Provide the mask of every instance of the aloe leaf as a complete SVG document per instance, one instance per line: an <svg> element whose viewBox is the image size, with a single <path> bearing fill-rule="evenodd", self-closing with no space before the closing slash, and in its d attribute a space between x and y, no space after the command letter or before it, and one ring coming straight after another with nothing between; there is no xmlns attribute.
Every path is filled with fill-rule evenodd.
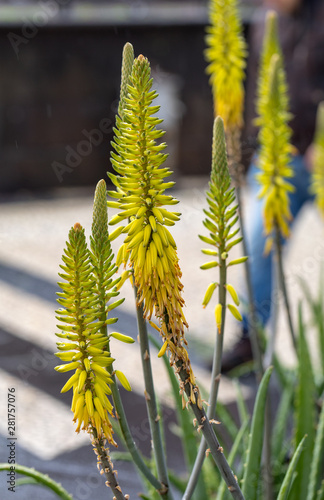
<svg viewBox="0 0 324 500"><path fill-rule="evenodd" d="M298 356L298 381L296 393L295 438L295 444L299 443L306 433L309 436L303 453L296 467L297 476L292 487L292 498L300 498L305 499L307 496L311 464L313 458L313 454L315 437L315 410L314 399L316 390L312 367L312 364L307 343L304 329L301 305L299 307L299 323Z"/></svg>
<svg viewBox="0 0 324 500"><path fill-rule="evenodd" d="M317 494L317 496L316 500L324 500L324 479L321 484L321 487Z"/></svg>
<svg viewBox="0 0 324 500"><path fill-rule="evenodd" d="M244 422L249 420L249 416L247 406L243 396L240 384L238 380L234 379L233 383L235 387L236 391L237 399L237 404L240 420L241 426Z"/></svg>
<svg viewBox="0 0 324 500"><path fill-rule="evenodd" d="M324 296L323 289L323 269L321 269L320 278L320 287L318 301L315 301L312 296L309 286L304 278L299 278L299 282L302 289L304 293L306 299L312 311L315 324L318 329L318 345L320 354L321 366L322 374L324 374L324 319L323 300Z"/></svg>
<svg viewBox="0 0 324 500"><path fill-rule="evenodd" d="M323 479L324 459L324 403L322 407L318 425L316 434L314 450L310 473L308 491L307 500L316 500L316 491L319 486L321 479Z"/></svg>
<svg viewBox="0 0 324 500"><path fill-rule="evenodd" d="M294 477L296 467L303 449L304 442L308 435L305 435L299 444L294 454L290 463L284 479L282 484L278 495L277 500L287 500L293 480L293 475ZM291 498L296 498L295 496Z"/></svg>
<svg viewBox="0 0 324 500"><path fill-rule="evenodd" d="M274 367L275 373L278 379L280 384L283 389L291 384L291 370L284 367L282 363L278 358L278 357L275 352L272 361L272 363Z"/></svg>
<svg viewBox="0 0 324 500"><path fill-rule="evenodd" d="M260 474L260 470L264 431L265 410L267 398L267 392L271 374L273 370L273 367L269 367L266 371L263 377L258 390L254 407L251 427L251 431L243 480L242 491L244 497L249 500L257 500L258 487Z"/></svg>
<svg viewBox="0 0 324 500"><path fill-rule="evenodd" d="M272 455L274 459L280 462L280 458L282 454L283 446L285 439L286 431L292 403L294 388L292 384L285 388L282 394L279 406L277 412L275 421L273 429L272 448Z"/></svg>
<svg viewBox="0 0 324 500"><path fill-rule="evenodd" d="M73 500L73 497L58 483L52 479L47 475L35 470L35 469L30 468L16 464L15 465L15 469L16 473L24 475L34 479L37 483L50 489L60 498L64 500ZM0 463L0 471L9 470L11 466L6 463Z"/></svg>

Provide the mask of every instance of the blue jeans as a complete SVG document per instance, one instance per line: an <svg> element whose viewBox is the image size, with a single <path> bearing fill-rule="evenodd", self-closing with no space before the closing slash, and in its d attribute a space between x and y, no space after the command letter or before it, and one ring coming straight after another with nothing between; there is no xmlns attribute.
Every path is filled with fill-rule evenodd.
<svg viewBox="0 0 324 500"><path fill-rule="evenodd" d="M252 285L257 315L259 323L263 326L267 323L271 312L272 278L272 254L264 255L265 240L263 226L262 208L264 200L260 200L256 197L261 187L256 180L255 175L259 170L254 162L250 166L247 178L247 181L251 198L249 210L245 215L246 237L246 242L248 251ZM290 209L294 220L304 203L314 198L309 192L310 174L306 167L302 155L292 157L291 165L294 169L295 175L290 181L295 187L295 192L290 193ZM246 315L243 315L243 334L248 334L248 319Z"/></svg>

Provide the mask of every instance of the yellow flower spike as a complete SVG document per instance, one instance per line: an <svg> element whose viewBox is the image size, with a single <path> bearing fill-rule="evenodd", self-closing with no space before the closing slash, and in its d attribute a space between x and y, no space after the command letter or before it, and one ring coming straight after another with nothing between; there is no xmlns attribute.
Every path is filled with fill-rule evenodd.
<svg viewBox="0 0 324 500"><path fill-rule="evenodd" d="M60 274L61 278L65 279L67 283L60 283L61 290L58 301L61 305L67 308L57 310L57 317L60 321L58 337L62 339L73 340L74 342L58 343L59 352L56 356L69 363L56 367L56 371L64 372L75 369L75 374L67 381L62 390L64 392L73 387L73 395L71 409L74 415L73 421L77 423L76 431L85 430L90 433L94 433L94 425L99 425L93 417L94 413L94 390L93 383L94 379L112 383L112 381L104 367L110 364L113 360L105 349L107 340L100 332L100 328L106 323L100 319L94 276L96 272L91 264L96 252L105 257L99 242L92 238L91 243L92 254L88 250L85 239L84 231L78 222L70 231L66 249L62 258L64 264L63 268L66 274ZM102 204L106 205L106 191L105 184L99 184L100 193L96 192L94 211L97 215L97 197L101 197ZM103 235L98 219L94 224L93 230ZM113 268L108 260L108 265L110 276ZM96 431L98 436L103 433L100 426ZM106 409L103 417L108 422L108 414ZM107 385L107 394L112 393ZM110 298L107 292L105 302ZM111 410L111 406L108 402L106 406ZM111 295L116 296L115 289ZM113 279L109 281L114 284Z"/></svg>
<svg viewBox="0 0 324 500"><path fill-rule="evenodd" d="M230 304L226 306L228 307L228 308L236 320L237 319L238 321L242 321L242 317L237 308L233 305Z"/></svg>
<svg viewBox="0 0 324 500"><path fill-rule="evenodd" d="M208 47L205 52L206 59L210 63L207 69L207 73L211 75L210 79L213 91L215 116L222 116L226 130L243 126L243 112L244 90L243 85L246 54L246 45L243 35L243 29L241 25L237 11L237 4L236 0L210 0L209 7L209 17L211 25L207 29L206 43Z"/></svg>
<svg viewBox="0 0 324 500"><path fill-rule="evenodd" d="M234 302L238 307L240 303L240 302L236 291L234 287L230 284L228 284L225 286L227 290L230 294Z"/></svg>
<svg viewBox="0 0 324 500"><path fill-rule="evenodd" d="M116 121L115 138L112 144L114 149L111 163L117 174L108 174L121 196L113 196L113 200L120 199L120 204L118 217L127 217L136 212L136 219L128 222L126 236L123 244L133 271L134 280L137 290L137 304L143 306L144 317L149 319L154 313L165 328L164 340L169 344L171 365L180 362L187 373L189 384L194 380L188 360L182 347L184 341L184 329L187 325L182 309L184 301L181 295L182 287L180 280L181 276L175 242L171 234L164 226L172 226L179 218L180 212L172 212L167 209L168 205L175 205L179 201L163 192L175 184L163 180L173 173L167 168L161 168L167 156L163 151L167 145L162 143L157 144L157 140L165 134L156 128L162 121L153 116L159 109L152 103L157 96L156 92L151 90L152 84L149 61L141 54L134 62L128 88L128 92L123 111L123 116ZM123 249L117 253L117 266L125 261Z"/></svg>
<svg viewBox="0 0 324 500"><path fill-rule="evenodd" d="M216 325L219 333L221 332L222 316L222 305L219 303L218 303L215 308L215 315Z"/></svg>
<svg viewBox="0 0 324 500"><path fill-rule="evenodd" d="M260 151L258 165L261 171L255 176L260 185L259 197L264 200L263 212L264 224L264 231L267 238L265 248L270 252L274 232L278 230L284 238L289 236L289 223L291 216L289 205L289 193L295 189L288 181L295 174L289 165L291 156L295 152L290 143L292 132L288 125L291 116L288 110L287 84L278 37L277 18L276 13L271 11L267 14L265 34L262 51L258 87L257 110L259 115L256 122L261 128L259 133Z"/></svg>

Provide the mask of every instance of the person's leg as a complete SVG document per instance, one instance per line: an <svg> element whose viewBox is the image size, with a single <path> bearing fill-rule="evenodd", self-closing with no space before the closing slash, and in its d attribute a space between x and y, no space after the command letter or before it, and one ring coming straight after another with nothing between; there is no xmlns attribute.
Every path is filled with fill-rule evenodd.
<svg viewBox="0 0 324 500"><path fill-rule="evenodd" d="M247 178L247 182L249 191L249 198L248 209L245 215L246 243L248 252L252 286L258 321L264 327L270 317L271 311L272 279L272 254L264 255L265 240L263 226L263 200L259 200L257 197L260 187L255 178L256 173L258 172L257 163L257 157L255 161L251 164ZM290 194L290 208L292 215L292 222L305 202L311 199L309 192L310 175L306 168L302 156L294 156L291 163L295 172L295 176L289 181L295 186L295 192ZM231 352L223 359L223 371L228 371L233 368L235 364L239 364L240 353L242 350L242 363L247 356L252 356L252 351L250 346L248 337L249 333L249 322L247 314L243 314L242 331L241 338L236 346L234 346L231 359ZM246 291L244 294L246 298Z"/></svg>
<svg viewBox="0 0 324 500"><path fill-rule="evenodd" d="M255 162L251 166L247 179L251 197L249 209L245 217L247 242L246 242L248 251L252 285L258 319L261 325L265 325L269 318L271 311L272 275L272 254L264 255L265 238L263 228L263 200L259 200L257 197L260 187L255 178L255 174L259 171ZM291 162L295 175L290 182L295 187L295 191L290 194L290 208L292 216L291 225L305 202L311 199L309 192L310 175L306 168L302 156L294 156ZM248 320L244 315L243 324L244 331L248 331Z"/></svg>

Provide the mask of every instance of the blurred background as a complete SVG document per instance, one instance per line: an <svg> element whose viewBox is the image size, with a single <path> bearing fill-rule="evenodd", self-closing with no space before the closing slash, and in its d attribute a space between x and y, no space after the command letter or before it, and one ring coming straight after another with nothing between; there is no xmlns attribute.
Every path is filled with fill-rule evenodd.
<svg viewBox="0 0 324 500"><path fill-rule="evenodd" d="M110 497L98 473L88 436L74 434L70 406L70 394L60 395L64 377L55 371L55 297L58 267L68 230L77 220L90 231L94 188L100 178L108 179L110 143L119 94L121 55L125 42L132 42L136 55L142 53L150 59L155 88L158 92L169 155L167 162L177 181L175 196L180 199L181 222L173 228L182 267L190 352L198 379L208 388L210 354L214 341L214 316L212 308L202 311L201 301L209 281L207 274L198 271L203 259L197 234L204 233L202 222L206 188L210 171L213 106L203 53L208 1L92 1L74 0L2 1L0 6L0 382L0 462L7 462L7 389L14 386L17 392L17 462L41 470L60 482L79 500ZM150 439L139 366L138 343L114 353L123 371L133 383L133 393L123 395L135 440L146 455L150 453ZM293 286L295 273L304 273L316 279L318 271L318 255L323 253L322 237L316 229L317 215L308 211L294 232L289 274ZM182 473L184 466L167 384L163 366L154 357L154 372L165 417L170 466ZM122 294L128 299L118 310L118 330L136 337L134 301L132 289L125 287ZM131 463L118 464L123 490L134 498L141 486ZM14 500L50 500L54 495L34 486L25 486L17 490ZM257 0L244 0L241 5L245 34L259 4ZM223 378L220 393L221 401L233 409L236 395L231 382ZM284 327L279 336L280 349L291 363L288 336ZM11 498L7 488L5 475L0 473L1 498ZM242 382L245 399L252 401L251 379ZM234 266L230 281L235 285L240 279ZM236 332L230 328L225 343L230 345ZM304 227L314 238L304 241ZM243 149L249 153L248 142Z"/></svg>
<svg viewBox="0 0 324 500"><path fill-rule="evenodd" d="M121 54L124 43L128 41L133 44L136 56L142 53L149 58L153 70L154 84L160 95L161 113L170 155L169 164L178 176L208 175L210 170L211 128L213 116L211 93L205 71L206 64L203 56L205 28L207 21L207 1L111 1L55 0L21 1L1 1L0 6L0 150L1 173L0 193L24 194L71 186L92 186L109 170L109 153L112 129L119 92ZM251 0L242 3L242 15L247 30L253 7ZM89 133L99 129L102 133L93 135L92 148L89 143Z"/></svg>

